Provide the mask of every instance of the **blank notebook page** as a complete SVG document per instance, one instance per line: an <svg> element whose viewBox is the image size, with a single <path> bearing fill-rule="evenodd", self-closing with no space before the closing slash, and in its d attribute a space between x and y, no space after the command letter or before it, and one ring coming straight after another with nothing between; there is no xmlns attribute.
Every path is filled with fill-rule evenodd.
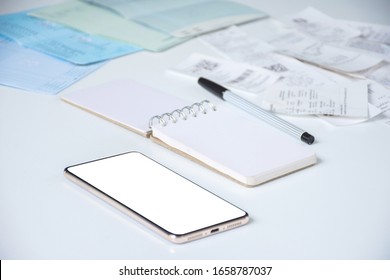
<svg viewBox="0 0 390 280"><path fill-rule="evenodd" d="M183 107L186 103L185 101L172 95L167 94L133 81L123 79L81 90L68 93L63 95L62 99L81 108L98 115L115 123L125 127L144 136L149 132L149 119L155 115Z"/></svg>
<svg viewBox="0 0 390 280"><path fill-rule="evenodd" d="M175 123L169 122L165 127L157 123L153 125L153 136L173 147L203 162L213 168L247 185L256 185L310 165L316 162L315 153L293 138L265 123L256 119L247 118L233 113L220 105L215 112L210 110L205 114L200 114L196 117L190 116L185 120L180 119Z"/></svg>

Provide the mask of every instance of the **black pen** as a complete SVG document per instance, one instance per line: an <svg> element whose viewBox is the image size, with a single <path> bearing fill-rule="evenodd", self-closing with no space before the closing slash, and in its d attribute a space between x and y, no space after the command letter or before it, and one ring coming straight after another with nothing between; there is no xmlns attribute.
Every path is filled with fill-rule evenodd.
<svg viewBox="0 0 390 280"><path fill-rule="evenodd" d="M216 83L205 78L200 77L198 80L198 84L217 96L230 103L242 109L275 127L280 129L294 137L299 139L304 142L310 145L315 141L315 137L303 130L290 123L263 109L246 100L234 93L220 85Z"/></svg>

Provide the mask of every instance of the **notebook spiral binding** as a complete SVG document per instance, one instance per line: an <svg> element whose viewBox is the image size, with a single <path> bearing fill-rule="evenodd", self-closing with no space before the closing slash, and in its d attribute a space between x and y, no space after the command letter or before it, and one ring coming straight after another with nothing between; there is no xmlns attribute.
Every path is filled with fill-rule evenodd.
<svg viewBox="0 0 390 280"><path fill-rule="evenodd" d="M195 103L189 106L186 106L180 109L177 109L169 113L165 113L161 115L156 115L150 118L149 123L149 128L153 128L152 127L156 119L161 126L166 126L169 122L176 123L179 119L186 120L187 120L188 116L197 117L198 113L208 114L207 113L207 111L211 109L212 111L216 111L216 106L208 100L203 100L203 101ZM207 107L208 105L209 109Z"/></svg>

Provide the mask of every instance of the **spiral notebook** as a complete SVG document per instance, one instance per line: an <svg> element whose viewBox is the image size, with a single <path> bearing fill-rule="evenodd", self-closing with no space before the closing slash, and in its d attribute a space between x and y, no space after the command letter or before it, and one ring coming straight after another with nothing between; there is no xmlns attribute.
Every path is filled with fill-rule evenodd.
<svg viewBox="0 0 390 280"><path fill-rule="evenodd" d="M128 80L119 80L84 90L69 93L62 96L63 100L115 123L146 137L150 137L153 141L247 186L254 186L312 165L316 163L316 154L304 144L280 131L266 123L252 117L239 114L227 106L215 106L210 102L206 100L190 103L175 96L167 94Z"/></svg>

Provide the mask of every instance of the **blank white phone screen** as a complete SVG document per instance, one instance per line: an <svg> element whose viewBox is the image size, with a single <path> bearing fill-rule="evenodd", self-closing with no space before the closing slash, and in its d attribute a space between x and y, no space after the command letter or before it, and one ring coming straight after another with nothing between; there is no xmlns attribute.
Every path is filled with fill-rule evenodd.
<svg viewBox="0 0 390 280"><path fill-rule="evenodd" d="M247 213L242 210L211 193L141 154L136 152L127 153L67 168L68 171L126 206L167 231L174 234L184 234L242 217Z"/></svg>

